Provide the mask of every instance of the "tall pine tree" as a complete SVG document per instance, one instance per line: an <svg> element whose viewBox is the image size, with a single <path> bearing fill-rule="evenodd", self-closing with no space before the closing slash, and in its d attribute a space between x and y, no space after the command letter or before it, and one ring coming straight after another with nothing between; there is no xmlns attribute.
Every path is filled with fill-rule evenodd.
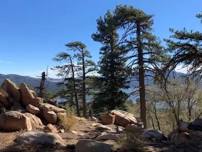
<svg viewBox="0 0 202 152"><path fill-rule="evenodd" d="M77 87L78 83L75 77L76 72L78 68L78 66L77 66L73 63L73 59L72 55L66 52L60 52L54 59L55 61L60 62L64 61L64 64L59 66L57 66L54 68L58 71L58 75L64 77L64 82L61 84L65 85L66 88L60 91L59 94L67 98L70 103L76 106L76 112L79 117L80 115L78 96L78 91Z"/></svg>
<svg viewBox="0 0 202 152"><path fill-rule="evenodd" d="M130 6L125 6L119 5L121 6L117 6L114 12L114 17L116 21L116 25L120 32L119 32L120 45L127 46L126 52L127 51L128 52L127 57L126 57L128 61L127 62L132 69L135 73L138 73L139 88L140 106L140 115L145 127L146 127L147 122L146 117L146 97L145 78L148 74L156 72L157 62L161 60L159 59L163 56L159 42L157 42L156 37L151 33L153 23L152 16L147 14L141 10L134 8Z"/></svg>
<svg viewBox="0 0 202 152"><path fill-rule="evenodd" d="M77 72L78 78L81 78L82 94L82 100L83 116L86 117L87 117L87 106L86 99L87 93L86 76L90 73L96 70L96 66L94 62L91 60L92 56L91 56L89 51L87 49L86 45L83 43L79 41L73 41L75 42L71 42L65 45L67 46L67 47L73 51L74 51L74 56L77 60L77 64L78 68Z"/></svg>
<svg viewBox="0 0 202 152"><path fill-rule="evenodd" d="M108 111L117 108L125 108L124 105L125 101L127 100L128 96L122 89L127 88L127 69L125 65L124 55L125 55L124 47L120 47L118 44L118 35L116 29L115 21L112 14L108 11L103 18L101 16L97 21L97 32L92 35L93 40L99 42L103 45L100 50L101 57L99 63L100 69L99 71L101 83L101 87L95 98L94 108L99 111L108 110Z"/></svg>

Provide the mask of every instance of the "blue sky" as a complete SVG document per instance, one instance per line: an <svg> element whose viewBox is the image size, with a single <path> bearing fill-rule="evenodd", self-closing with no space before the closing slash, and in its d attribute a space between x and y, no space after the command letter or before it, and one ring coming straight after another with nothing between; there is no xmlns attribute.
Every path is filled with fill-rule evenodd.
<svg viewBox="0 0 202 152"><path fill-rule="evenodd" d="M47 66L51 67L57 64L52 59L57 53L65 50L64 44L68 42L78 40L84 42L88 47L95 61L98 61L99 57L99 43L95 42L91 39L91 34L96 31L96 20L99 16L103 16L107 10L115 8L116 5L121 4L127 4L144 10L146 13L154 15L154 33L161 38L166 38L170 35L169 28L181 29L185 27L189 29L198 30L202 30L202 25L194 16L202 10L202 0L0 0L0 73L11 74L17 74L33 76L39 76L41 71L45 70ZM51 76L53 76L53 72L50 72Z"/></svg>

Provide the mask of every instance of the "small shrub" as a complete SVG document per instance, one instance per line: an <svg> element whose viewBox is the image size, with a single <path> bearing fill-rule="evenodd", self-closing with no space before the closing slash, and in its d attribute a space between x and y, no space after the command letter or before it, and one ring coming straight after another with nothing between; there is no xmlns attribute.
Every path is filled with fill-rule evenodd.
<svg viewBox="0 0 202 152"><path fill-rule="evenodd" d="M63 114L59 115L59 123L61 127L65 129L65 131L67 131L71 130L71 129L77 122L77 120L74 114L70 111L66 110L66 114L64 116Z"/></svg>
<svg viewBox="0 0 202 152"><path fill-rule="evenodd" d="M120 149L126 150L128 152L143 152L147 151L145 149L145 142L141 136L140 134L141 134L138 130L134 131L134 129L127 129L125 133L125 136L121 139L119 144L121 145Z"/></svg>

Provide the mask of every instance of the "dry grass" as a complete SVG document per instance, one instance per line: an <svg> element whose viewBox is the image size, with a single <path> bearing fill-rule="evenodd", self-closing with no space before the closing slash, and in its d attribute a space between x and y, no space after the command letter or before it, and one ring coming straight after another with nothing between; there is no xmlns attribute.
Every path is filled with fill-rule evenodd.
<svg viewBox="0 0 202 152"><path fill-rule="evenodd" d="M68 111L67 110L66 115L60 115L59 118L59 124L62 125L60 126L66 130L64 131L68 131L72 129L71 128L77 123L77 120L74 114Z"/></svg>

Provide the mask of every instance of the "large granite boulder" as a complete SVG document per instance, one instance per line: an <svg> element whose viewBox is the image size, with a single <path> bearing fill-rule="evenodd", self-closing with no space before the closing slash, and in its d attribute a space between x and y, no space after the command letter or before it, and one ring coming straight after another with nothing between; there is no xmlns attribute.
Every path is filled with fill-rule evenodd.
<svg viewBox="0 0 202 152"><path fill-rule="evenodd" d="M40 107L43 111L54 111L56 113L65 113L66 112L65 109L57 107L57 106L50 104L46 103L42 103L41 102Z"/></svg>
<svg viewBox="0 0 202 152"><path fill-rule="evenodd" d="M0 89L0 102L1 106L5 107L9 107L10 105L9 96L7 92L2 89Z"/></svg>
<svg viewBox="0 0 202 152"><path fill-rule="evenodd" d="M7 111L9 112L2 113L0 116L0 130L9 131L13 131L28 130L28 131L32 130L32 127L31 122L29 118L23 114L17 111Z"/></svg>
<svg viewBox="0 0 202 152"><path fill-rule="evenodd" d="M40 113L40 109L39 108L34 106L30 104L29 103L26 107L27 112L31 113L32 114L36 115Z"/></svg>
<svg viewBox="0 0 202 152"><path fill-rule="evenodd" d="M119 110L112 110L111 113L113 115L115 115L115 120L114 124L120 126L126 127L131 124L136 124L138 123L136 117L135 119L134 115L125 111Z"/></svg>
<svg viewBox="0 0 202 152"><path fill-rule="evenodd" d="M3 82L2 87L9 95L11 97L17 101L19 102L20 100L20 96L21 98L19 88L15 83L8 79L7 79Z"/></svg>
<svg viewBox="0 0 202 152"><path fill-rule="evenodd" d="M32 126L32 129L43 129L44 127L44 126L40 118L30 113L24 113L25 116L29 118Z"/></svg>
<svg viewBox="0 0 202 152"><path fill-rule="evenodd" d="M58 119L57 118L57 114L53 111L44 111L43 114L44 117L48 123L56 124Z"/></svg>
<svg viewBox="0 0 202 152"><path fill-rule="evenodd" d="M43 145L52 146L57 145L64 146L65 144L65 142L63 140L58 134L54 133L47 133L35 131L35 132L33 131L31 132L26 132L18 136L15 140L15 141L17 144L21 144L38 145Z"/></svg>
<svg viewBox="0 0 202 152"><path fill-rule="evenodd" d="M36 106L37 106L40 104L34 101L35 99L35 97L28 87L25 83L22 83L20 86L21 98L21 102L22 100L23 105L27 106L29 104Z"/></svg>
<svg viewBox="0 0 202 152"><path fill-rule="evenodd" d="M114 124L115 120L115 115L113 115L109 113L104 113L100 115L99 119L100 119L102 124L105 125L107 125Z"/></svg>

